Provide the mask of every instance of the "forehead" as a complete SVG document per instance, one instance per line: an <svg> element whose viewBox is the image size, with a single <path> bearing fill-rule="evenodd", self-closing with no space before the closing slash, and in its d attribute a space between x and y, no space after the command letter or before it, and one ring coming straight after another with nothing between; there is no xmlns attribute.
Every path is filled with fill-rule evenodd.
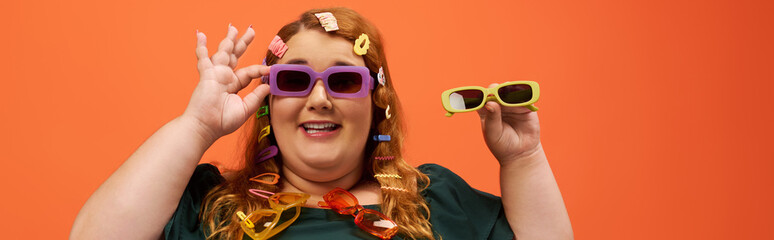
<svg viewBox="0 0 774 240"><path fill-rule="evenodd" d="M302 30L286 42L288 49L283 57L278 63L299 63L303 62L317 71L322 71L331 66L338 65L343 65L340 63L347 63L344 65L361 66L366 66L362 57L355 54L353 50L354 43L343 38L318 31L312 30Z"/></svg>

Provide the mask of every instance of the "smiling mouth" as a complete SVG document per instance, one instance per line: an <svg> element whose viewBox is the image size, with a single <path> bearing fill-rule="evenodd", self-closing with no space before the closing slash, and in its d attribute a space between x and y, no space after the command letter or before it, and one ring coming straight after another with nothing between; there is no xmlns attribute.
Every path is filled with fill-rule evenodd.
<svg viewBox="0 0 774 240"><path fill-rule="evenodd" d="M341 127L342 126L337 124L331 123L306 123L301 125L301 126L307 133L311 134L323 132L329 132L334 131Z"/></svg>

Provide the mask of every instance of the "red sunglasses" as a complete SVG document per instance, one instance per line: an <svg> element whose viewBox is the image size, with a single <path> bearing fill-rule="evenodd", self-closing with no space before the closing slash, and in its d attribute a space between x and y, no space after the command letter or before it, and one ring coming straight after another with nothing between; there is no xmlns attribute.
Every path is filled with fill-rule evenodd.
<svg viewBox="0 0 774 240"><path fill-rule="evenodd" d="M358 200L349 192L341 188L337 187L323 196L324 201L317 202L319 207L332 209L340 214L347 214L355 217L354 223L362 229L382 239L390 239L397 233L398 227L396 223L380 212L372 209L366 209L359 205Z"/></svg>

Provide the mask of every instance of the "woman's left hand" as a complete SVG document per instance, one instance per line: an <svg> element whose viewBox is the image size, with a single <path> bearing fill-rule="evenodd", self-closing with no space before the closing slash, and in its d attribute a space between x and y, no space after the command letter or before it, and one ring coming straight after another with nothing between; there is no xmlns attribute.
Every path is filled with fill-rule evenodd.
<svg viewBox="0 0 774 240"><path fill-rule="evenodd" d="M492 154L497 158L501 165L529 156L537 151L542 147L540 143L540 127L537 113L530 110L525 107L508 107L502 106L496 102L488 101L485 106L477 111L481 119L482 129L485 141ZM490 88L499 85L493 83Z"/></svg>

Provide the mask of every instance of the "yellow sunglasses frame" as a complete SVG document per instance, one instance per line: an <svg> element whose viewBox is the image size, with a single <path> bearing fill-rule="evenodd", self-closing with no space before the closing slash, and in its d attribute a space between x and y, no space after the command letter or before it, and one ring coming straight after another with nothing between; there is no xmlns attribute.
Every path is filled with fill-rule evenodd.
<svg viewBox="0 0 774 240"><path fill-rule="evenodd" d="M289 226L299 217L301 209L300 209L306 202L310 196L309 194L301 193L296 193L285 192L279 193L273 195L268 199L271 209L260 209L253 212L245 217L243 212L239 211L237 213L240 219L240 225L244 232L250 237L255 240L262 240L269 239ZM250 220L253 216L269 215L274 213L275 217L269 225L262 231L258 233L255 232L255 223ZM277 226L277 224L283 212L294 207L297 208L293 218ZM281 205L279 199L280 198L287 195L300 197L295 202L285 205Z"/></svg>
<svg viewBox="0 0 774 240"><path fill-rule="evenodd" d="M445 110L447 111L446 116L450 117L455 113L468 112L477 110L481 108L489 101L495 101L504 106L511 107L518 107L523 106L533 111L537 111L539 109L533 105L539 98L540 92L538 83L533 81L510 81L498 85L492 88L486 88L478 86L468 86L455 88L447 90L442 93L442 103ZM452 108L449 100L450 94L462 90L479 90L483 92L485 97L484 101L476 107L469 109L456 109ZM512 104L504 102L497 93L501 87L513 85L518 85L520 84L529 85L532 90L532 97L529 101L522 103Z"/></svg>

